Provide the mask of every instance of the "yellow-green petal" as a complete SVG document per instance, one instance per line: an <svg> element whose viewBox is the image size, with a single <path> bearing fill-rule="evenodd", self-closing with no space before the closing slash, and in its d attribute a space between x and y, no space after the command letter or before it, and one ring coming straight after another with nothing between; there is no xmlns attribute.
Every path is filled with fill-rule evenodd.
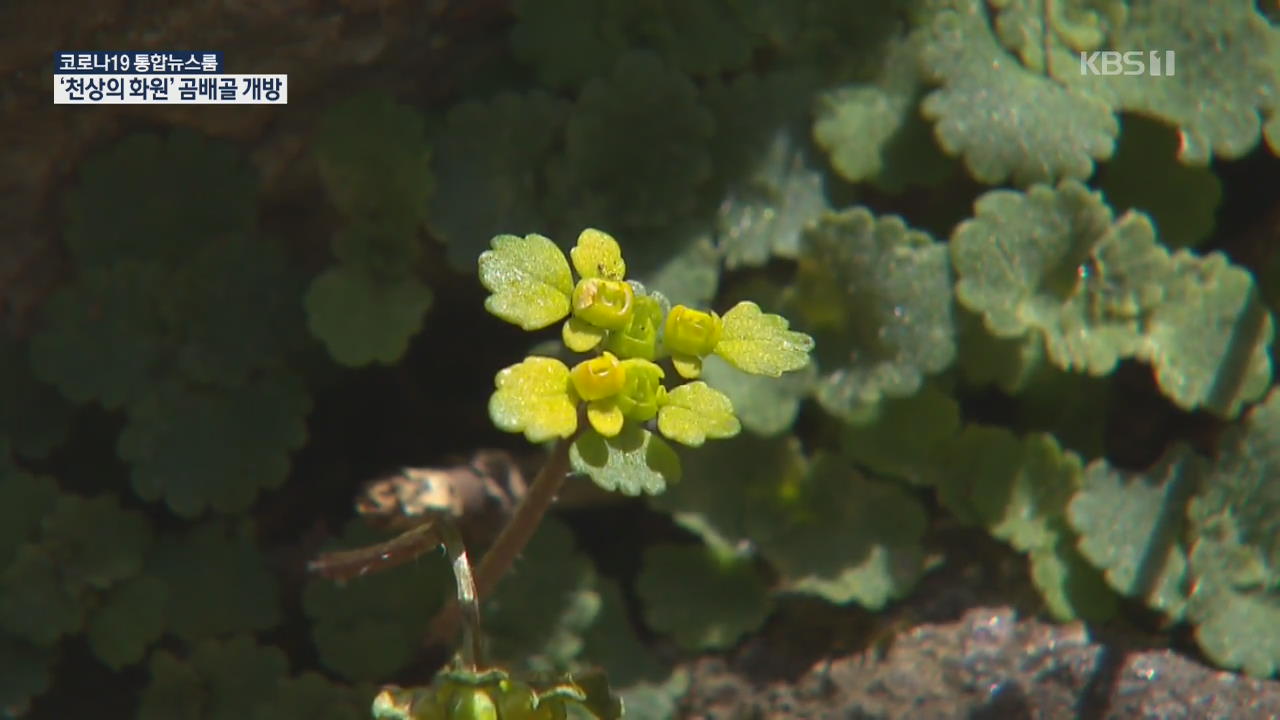
<svg viewBox="0 0 1280 720"><path fill-rule="evenodd" d="M748 373L778 377L785 372L797 370L808 364L814 340L807 334L790 330L787 319L779 315L763 313L754 302L744 301L737 304L723 316L723 330L714 352L738 369Z"/></svg>
<svg viewBox="0 0 1280 720"><path fill-rule="evenodd" d="M562 339L566 347L575 352L588 352L597 346L604 338L608 331L590 324L575 316L571 316L562 327Z"/></svg>
<svg viewBox="0 0 1280 720"><path fill-rule="evenodd" d="M572 294L572 311L574 316L596 326L610 330L620 330L626 328L630 322L635 306L635 292L631 285L625 281L596 278L586 278L579 281Z"/></svg>
<svg viewBox="0 0 1280 720"><path fill-rule="evenodd" d="M674 355L671 357L674 368L680 376L686 379L696 379L701 376L702 363L702 359L696 356Z"/></svg>
<svg viewBox="0 0 1280 720"><path fill-rule="evenodd" d="M482 253L478 261L480 281L491 294L485 301L485 308L491 313L526 330L542 329L560 320L570 313L570 302L573 290L573 281L568 262L560 249L549 239L536 233L521 237L513 235L499 235L492 239L492 249Z"/></svg>
<svg viewBox="0 0 1280 720"><path fill-rule="evenodd" d="M610 234L589 227L581 232L576 245L570 252L574 268L582 278L601 278L613 280L622 280L625 276L625 265L618 242Z"/></svg>
<svg viewBox="0 0 1280 720"><path fill-rule="evenodd" d="M666 402L658 412L658 430L670 439L692 447L701 446L707 438L718 439L731 437L737 434L741 427L729 398L700 380L676 387L668 393Z"/></svg>
<svg viewBox="0 0 1280 720"><path fill-rule="evenodd" d="M560 437L569 437L577 429L577 407L570 393L570 370L559 360L543 357L529 357L519 364L508 367L498 373L495 380L497 389L490 398L489 411L491 419L499 429L509 432L523 432L529 441L537 443Z"/></svg>
<svg viewBox="0 0 1280 720"><path fill-rule="evenodd" d="M615 356L605 351L602 355L578 363L570 372L570 380L579 397L588 401L604 399L616 395L624 388L626 380L626 370Z"/></svg>
<svg viewBox="0 0 1280 720"><path fill-rule="evenodd" d="M588 405L587 414L590 424L602 437L614 437L621 432L624 421L624 416L615 398L607 398L607 399L591 401Z"/></svg>

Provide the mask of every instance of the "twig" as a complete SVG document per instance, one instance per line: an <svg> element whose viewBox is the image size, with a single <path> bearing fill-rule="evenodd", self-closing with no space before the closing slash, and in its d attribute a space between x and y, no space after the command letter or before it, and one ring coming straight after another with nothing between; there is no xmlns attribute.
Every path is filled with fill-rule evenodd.
<svg viewBox="0 0 1280 720"><path fill-rule="evenodd" d="M477 597L481 601L487 598L531 540L563 484L569 469L569 449L578 434L559 440L500 535L482 558L475 574ZM460 616L458 604L452 601L442 609L430 623L427 639L427 645L450 644L458 629Z"/></svg>

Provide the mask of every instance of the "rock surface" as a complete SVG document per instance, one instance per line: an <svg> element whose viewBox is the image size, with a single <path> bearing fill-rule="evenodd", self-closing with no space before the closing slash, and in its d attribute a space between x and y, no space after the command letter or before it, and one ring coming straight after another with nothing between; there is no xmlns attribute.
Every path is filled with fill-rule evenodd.
<svg viewBox="0 0 1280 720"><path fill-rule="evenodd" d="M1280 718L1280 684L1213 670L1172 650L1125 650L1093 641L1081 624L1057 625L1034 619L1020 619L1010 606L972 608L954 622L923 624L898 636L883 656L874 649L817 664L797 681L756 685L724 659L703 659L694 666L692 687L684 702L683 717L693 720L815 719L938 720L957 718L1003 720L1077 718L1188 720Z"/></svg>

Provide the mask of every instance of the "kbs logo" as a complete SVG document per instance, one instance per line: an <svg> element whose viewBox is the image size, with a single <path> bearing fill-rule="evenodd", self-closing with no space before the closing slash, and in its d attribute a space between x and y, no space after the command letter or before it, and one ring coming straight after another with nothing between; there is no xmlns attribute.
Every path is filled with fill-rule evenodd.
<svg viewBox="0 0 1280 720"><path fill-rule="evenodd" d="M1134 76L1138 75L1159 76L1173 76L1175 72L1175 51L1156 51L1136 51L1121 52L1117 51L1095 51L1090 53L1080 52L1080 71L1082 75L1099 75L1108 76L1119 75Z"/></svg>

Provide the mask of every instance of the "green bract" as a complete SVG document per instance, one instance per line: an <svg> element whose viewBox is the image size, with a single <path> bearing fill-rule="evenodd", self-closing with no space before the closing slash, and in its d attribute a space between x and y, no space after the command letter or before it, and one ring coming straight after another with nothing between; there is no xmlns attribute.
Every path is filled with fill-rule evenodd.
<svg viewBox="0 0 1280 720"><path fill-rule="evenodd" d="M665 388L665 378L694 379L700 375L703 359L713 353L741 371L774 378L807 367L814 342L810 335L790 330L786 318L762 312L754 302L741 301L724 315L680 305L671 307L663 296L625 278L627 268L616 239L603 231L589 228L581 232L567 259L551 240L541 235L498 235L479 259L480 280L491 293L485 304L490 313L529 330L542 329L568 316L560 337L570 351L595 353L571 367L552 357L531 357L498 373L489 407L491 419L501 430L524 433L531 442L572 437L580 431L580 418L585 416L590 428L573 446L572 465L608 489L657 492L679 475L679 464L669 447L640 424L656 421L657 430L668 438L695 448L710 438L730 438L742 429L729 396L700 381ZM674 374L662 369L660 349L669 354ZM626 468L640 471L632 478L609 477ZM575 285L569 263L579 276Z"/></svg>

